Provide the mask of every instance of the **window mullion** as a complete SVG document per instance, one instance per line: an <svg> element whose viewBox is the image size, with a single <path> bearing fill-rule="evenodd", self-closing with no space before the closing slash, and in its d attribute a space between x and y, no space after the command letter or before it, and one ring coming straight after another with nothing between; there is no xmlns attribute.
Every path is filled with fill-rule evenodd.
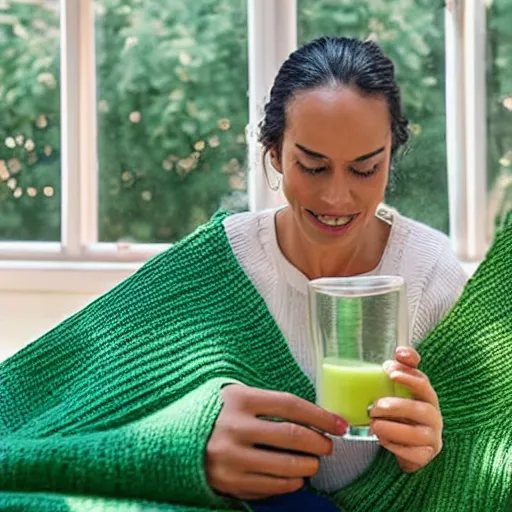
<svg viewBox="0 0 512 512"><path fill-rule="evenodd" d="M252 211L259 210L282 204L284 200L281 191L273 191L269 188L262 164L262 147L257 141L257 127L263 115L265 103L267 99L274 79L282 63L297 46L297 0L248 0L249 75L249 124L247 128L248 160L249 204ZM276 179L269 167L269 179L271 183Z"/></svg>
<svg viewBox="0 0 512 512"><path fill-rule="evenodd" d="M453 249L459 258L464 260L468 258L467 229L468 222L467 215L466 173L465 104L464 75L464 37L463 30L464 8L464 0L454 0L448 3L445 12L445 46L446 54L445 58L446 92L446 131L449 203L450 237Z"/></svg>
<svg viewBox="0 0 512 512"><path fill-rule="evenodd" d="M81 225L82 244L86 246L98 242L98 224L99 210L98 199L97 118L95 38L94 0L80 0L80 64L79 69L80 91L80 167Z"/></svg>
<svg viewBox="0 0 512 512"><path fill-rule="evenodd" d="M62 223L61 234L64 254L71 259L82 256L85 247L96 240L97 209L96 190L96 170L94 165L95 143L94 72L94 47L91 4L90 0L62 0L61 5L61 112L62 197L61 208Z"/></svg>
<svg viewBox="0 0 512 512"><path fill-rule="evenodd" d="M485 6L482 0L466 0L464 12L464 46L465 62L464 69L465 111L466 161L467 186L466 190L467 198L468 260L479 260L483 258L487 249L487 146L486 91L486 13Z"/></svg>
<svg viewBox="0 0 512 512"><path fill-rule="evenodd" d="M81 250L80 219L79 138L79 106L80 100L78 82L80 33L79 28L79 6L80 0L61 0L61 178L62 182L61 201L61 238L64 252L69 256L78 256Z"/></svg>

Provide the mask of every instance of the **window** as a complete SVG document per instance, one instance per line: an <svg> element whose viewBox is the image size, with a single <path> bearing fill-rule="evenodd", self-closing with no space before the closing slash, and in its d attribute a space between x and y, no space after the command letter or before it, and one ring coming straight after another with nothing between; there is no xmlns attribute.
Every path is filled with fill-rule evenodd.
<svg viewBox="0 0 512 512"><path fill-rule="evenodd" d="M100 0L95 5L96 56L99 192L98 235L101 242L175 242L206 221L220 206L238 210L247 208L245 161L246 157L245 128L248 122L247 75L248 77L246 0L201 0L193 2L177 2L173 0L124 1Z"/></svg>
<svg viewBox="0 0 512 512"><path fill-rule="evenodd" d="M60 237L60 154L59 21L59 13L56 7L37 2L11 0L7 2L0 2L0 234L0 240L17 241L58 241Z"/></svg>
<svg viewBox="0 0 512 512"><path fill-rule="evenodd" d="M399 209L401 213L424 222L447 233L449 228L446 148L444 78L445 61L444 56L444 10L440 3L411 0L392 2L369 0L354 2L335 0L298 0L300 44L321 35L332 35L376 39L394 62L397 80L401 88L403 108L410 123L412 135L410 152L397 160L391 179L386 201Z"/></svg>
<svg viewBox="0 0 512 512"><path fill-rule="evenodd" d="M284 201L281 195L270 190L261 168L261 150L254 135L277 68L297 44L325 33L376 38L394 60L413 134L410 151L397 162L396 179L386 199L405 213L447 232L460 259L477 263L484 255L500 215L511 208L512 138L512 94L510 16L512 0L454 0L446 3L417 0L390 2L382 0L200 0L191 3L172 0L61 0L60 4L47 0L0 0L0 112L0 282L5 282L1 269L53 267L56 282L70 268L77 270L72 282L88 285L83 269L99 269L109 276L123 268L131 270L195 228L221 206L235 210L264 208Z"/></svg>
<svg viewBox="0 0 512 512"><path fill-rule="evenodd" d="M499 224L504 217L505 213L512 210L512 34L510 30L512 23L512 0L495 0L487 3L487 39L486 43L487 61L487 74L486 78L487 90L488 131L487 158L489 202L489 214L487 222L487 235L491 237L496 224Z"/></svg>

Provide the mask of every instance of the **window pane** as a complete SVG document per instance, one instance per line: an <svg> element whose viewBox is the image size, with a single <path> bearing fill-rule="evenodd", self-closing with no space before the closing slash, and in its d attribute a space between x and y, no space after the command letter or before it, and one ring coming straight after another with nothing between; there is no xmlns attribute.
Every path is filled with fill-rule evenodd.
<svg viewBox="0 0 512 512"><path fill-rule="evenodd" d="M489 233L492 238L494 225L502 220L507 212L512 211L512 33L510 29L512 25L512 0L496 0L488 2L487 21L487 90L488 128L488 145Z"/></svg>
<svg viewBox="0 0 512 512"><path fill-rule="evenodd" d="M397 79L401 87L403 106L414 134L407 154L398 160L386 200L403 214L422 221L446 232L449 226L447 177L444 81L444 10L441 3L428 0L404 0L397 2L378 0L355 2L351 0L299 0L299 34L301 43L323 35L332 35L354 37L365 39L370 36L376 39L395 64Z"/></svg>
<svg viewBox="0 0 512 512"><path fill-rule="evenodd" d="M58 4L54 2L19 2L12 0L0 4L0 240L29 240L56 241L60 239L60 113L59 82L59 21Z"/></svg>
<svg viewBox="0 0 512 512"><path fill-rule="evenodd" d="M96 48L98 91L98 150L100 185L99 237L103 241L129 240L143 242L166 242L178 240L206 220L220 207L241 210L247 207L245 163L245 127L248 121L247 17L245 0L199 0L187 2L172 0L101 0L96 3Z"/></svg>

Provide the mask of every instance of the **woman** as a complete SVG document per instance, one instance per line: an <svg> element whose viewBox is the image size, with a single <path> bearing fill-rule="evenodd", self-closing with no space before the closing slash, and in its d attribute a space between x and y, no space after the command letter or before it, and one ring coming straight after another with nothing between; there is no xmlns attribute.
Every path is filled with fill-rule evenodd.
<svg viewBox="0 0 512 512"><path fill-rule="evenodd" d="M512 390L512 277L512 216L506 221L487 258L459 297L466 278L449 249L446 237L381 205L391 162L408 137L391 64L374 43L328 37L311 43L291 55L276 79L261 129L261 139L281 179L290 206L276 211L231 215L220 213L174 247L149 261L133 276L0 365L0 509L43 512L134 511L283 510L401 511L508 510L511 502ZM346 421L314 405L313 367L306 327L305 289L309 278L371 273L402 274L407 283L412 343L422 340L417 350L403 349L386 368L391 378L409 387L416 400L388 398L376 402L370 412L372 427L382 447L330 438L346 431Z"/></svg>
<svg viewBox="0 0 512 512"><path fill-rule="evenodd" d="M225 219L224 225L235 255L267 304L303 371L313 380L315 363L311 353L307 322L307 284L309 279L331 276L349 276L367 274L396 274L404 276L407 284L412 343L417 343L435 326L460 295L467 277L450 249L447 237L382 205L392 163L408 139L407 122L402 113L399 88L395 80L393 65L375 43L341 38L323 38L307 44L293 53L280 69L271 92L261 127L260 139L274 167L282 177L283 191L289 206L279 210L235 215ZM253 417L244 430L242 418L252 412L238 405L251 390L225 389L224 394L225 406L209 445L212 455L208 457L210 483L217 490L240 497L266 496L301 488L304 477L312 477L311 484L325 491L333 491L347 485L368 466L378 449L378 444L335 439L334 443L304 426L297 429L292 439L286 436L287 424L276 425L260 443L283 449L310 448L309 456L262 454L253 447L259 422ZM388 374L398 370L397 379L411 388L417 400L388 399L377 402L372 411L372 427L381 445L396 455L404 471L415 471L433 459L441 449L442 422L435 391L417 367L420 358L413 349L397 354L397 363L387 368ZM320 413L309 407L307 414L297 404L297 422L326 430L324 425L314 424ZM222 430L223 422L242 426L227 435ZM266 392L262 391L257 394L263 400ZM268 407L275 407L269 396Z"/></svg>

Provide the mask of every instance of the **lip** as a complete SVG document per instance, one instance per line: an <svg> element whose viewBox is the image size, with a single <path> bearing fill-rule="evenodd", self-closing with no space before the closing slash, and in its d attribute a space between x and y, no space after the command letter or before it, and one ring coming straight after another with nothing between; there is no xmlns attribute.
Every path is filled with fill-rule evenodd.
<svg viewBox="0 0 512 512"><path fill-rule="evenodd" d="M355 223L359 215L360 214L353 214L354 216L350 222L342 226L329 226L319 221L316 217L310 210L304 209L307 214L307 216L311 221L315 227L321 230L326 233L340 236L346 233ZM323 215L335 217L349 216L347 215L318 214Z"/></svg>

